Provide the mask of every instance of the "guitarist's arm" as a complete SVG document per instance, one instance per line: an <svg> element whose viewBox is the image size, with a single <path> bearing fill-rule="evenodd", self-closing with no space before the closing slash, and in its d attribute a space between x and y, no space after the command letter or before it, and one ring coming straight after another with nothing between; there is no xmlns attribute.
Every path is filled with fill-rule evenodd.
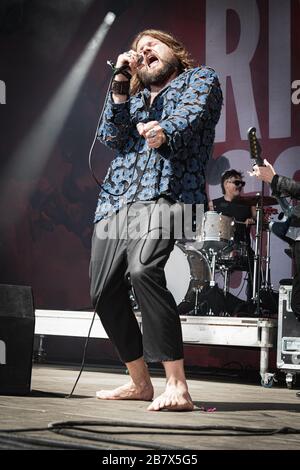
<svg viewBox="0 0 300 470"><path fill-rule="evenodd" d="M264 160L265 166L261 167L256 165L253 168L253 173L257 178L266 182L270 183L272 190L273 194L278 196L287 195L291 197L296 199L300 199L300 183L288 177L282 176L277 175L272 165L266 160Z"/></svg>
<svg viewBox="0 0 300 470"><path fill-rule="evenodd" d="M275 175L273 179L272 178L271 187L273 192L275 193L284 194L289 196L295 199L300 199L300 183L295 181L291 178L283 176Z"/></svg>

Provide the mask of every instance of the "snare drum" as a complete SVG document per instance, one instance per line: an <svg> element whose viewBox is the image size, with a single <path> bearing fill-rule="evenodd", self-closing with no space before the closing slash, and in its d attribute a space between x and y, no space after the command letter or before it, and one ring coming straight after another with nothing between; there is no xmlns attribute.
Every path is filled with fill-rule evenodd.
<svg viewBox="0 0 300 470"><path fill-rule="evenodd" d="M203 243L203 248L207 253L211 249L217 253L225 248L233 241L235 228L234 218L220 214L214 211L208 211L204 214L201 233L201 239Z"/></svg>
<svg viewBox="0 0 300 470"><path fill-rule="evenodd" d="M201 290L207 282L211 281L211 270L206 255L192 248L192 245L185 245L177 241L165 267L165 274L168 288L172 294L178 307L183 303L191 303L190 311L192 309L195 297L195 293L197 289Z"/></svg>

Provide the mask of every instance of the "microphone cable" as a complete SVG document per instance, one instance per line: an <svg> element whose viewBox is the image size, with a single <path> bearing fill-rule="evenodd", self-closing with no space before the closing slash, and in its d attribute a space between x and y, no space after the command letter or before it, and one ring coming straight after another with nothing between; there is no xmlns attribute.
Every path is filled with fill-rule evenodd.
<svg viewBox="0 0 300 470"><path fill-rule="evenodd" d="M142 139L142 136L139 137L135 158L131 180L129 185L123 193L114 194L104 188L103 183L100 183L92 167L92 157L94 148L97 138L98 130L100 126L108 100L112 82L117 70L121 69L115 69L114 64L110 61L106 62L111 66L114 72L109 82L105 97L104 103L98 119L96 129L88 157L90 171L97 185L105 192L114 197L119 197L125 194L133 184L133 180L138 160L140 147ZM120 239L118 239L115 248L108 271L104 280L101 292L98 297L94 310L92 319L84 347L82 360L79 373L70 393L66 398L70 398L72 397L76 387L84 369L86 354L91 332L95 319L100 299L102 293L113 263L119 245ZM150 149L147 160L141 175L137 183L137 187L134 194L128 203L126 220L128 219L128 215L130 208L135 201L134 200L138 191L152 155L153 149ZM145 238L139 256L141 264L146 264L141 261L143 251L147 238ZM152 213L151 211L148 226L148 232L150 233L150 229ZM153 211L155 209L157 201L156 200ZM128 223L127 225L127 231L128 229Z"/></svg>
<svg viewBox="0 0 300 470"><path fill-rule="evenodd" d="M95 145L97 137L98 129L102 120L104 112L105 107L107 103L110 89L113 78L112 76L109 83L105 99L97 124L96 133L95 131L94 137L89 153L89 167L92 175L97 184L104 191L112 196L119 197L126 193L132 185L136 167L137 166L138 158L142 137L141 135L138 142L138 147L136 151L136 155L131 181L129 185L123 193L117 194L112 193L105 189L96 176L93 170L92 165L92 157L93 149ZM105 279L102 288L101 293L99 293L97 301L94 310L92 319L84 347L82 360L79 372L77 378L69 395L66 396L67 399L72 397L76 387L84 369L87 349L90 337L91 332L95 319L101 295L105 286L106 281L111 269L117 250L119 246L119 241L118 239L115 248L108 271L107 271ZM129 210L133 203L140 186L140 184L148 166L152 152L151 148L145 166L139 179L137 185L135 192L128 204L126 221L127 219ZM144 243L142 248L144 248Z"/></svg>
<svg viewBox="0 0 300 470"><path fill-rule="evenodd" d="M69 395L64 398L70 398L72 397L76 387L84 369L87 349L90 337L91 332L95 319L101 295L104 289L108 276L110 273L112 265L114 261L117 250L120 242L120 238L119 237L115 246L110 265L105 277L101 291L98 296L93 315L92 319L84 347L82 360L79 372L77 378ZM135 201L134 200L135 197L139 188L140 183L144 175L150 159L152 153L152 149L151 149L144 169L142 174L140 178L135 192L132 199L128 204L127 211L126 220L128 219L128 215L130 208ZM144 241L140 255L141 256L142 251L144 248L146 239ZM150 218L149 225L151 220L151 213ZM127 228L128 230L128 223Z"/></svg>
<svg viewBox="0 0 300 470"><path fill-rule="evenodd" d="M119 73L122 69L123 66L118 69L116 69L112 61L107 61L107 64L113 69L113 74L110 79L105 96L104 103L97 122L96 129L90 150L88 156L89 168L92 175L96 183L100 188L101 190L114 197L119 197L124 195L129 189L132 186L138 159L138 155L142 136L139 137L138 143L138 147L136 151L135 160L131 180L128 187L122 192L117 194L111 192L104 188L103 184L105 180L101 183L98 179L93 169L92 164L93 151L96 143L98 131L102 120L109 96L111 88L112 82L117 72ZM124 70L128 67L126 66ZM141 177L142 179L143 173Z"/></svg>

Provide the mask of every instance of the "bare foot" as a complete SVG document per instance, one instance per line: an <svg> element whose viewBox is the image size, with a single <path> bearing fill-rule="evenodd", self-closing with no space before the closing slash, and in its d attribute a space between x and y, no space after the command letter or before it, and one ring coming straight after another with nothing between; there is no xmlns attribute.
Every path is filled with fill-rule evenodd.
<svg viewBox="0 0 300 470"><path fill-rule="evenodd" d="M96 398L104 400L132 400L151 401L153 398L153 387L151 383L138 386L133 383L134 382L130 382L113 390L101 390L96 392Z"/></svg>
<svg viewBox="0 0 300 470"><path fill-rule="evenodd" d="M183 386L167 385L166 391L155 399L152 403L148 408L148 411L159 411L165 409L176 411L191 411L194 409L194 405L186 387Z"/></svg>

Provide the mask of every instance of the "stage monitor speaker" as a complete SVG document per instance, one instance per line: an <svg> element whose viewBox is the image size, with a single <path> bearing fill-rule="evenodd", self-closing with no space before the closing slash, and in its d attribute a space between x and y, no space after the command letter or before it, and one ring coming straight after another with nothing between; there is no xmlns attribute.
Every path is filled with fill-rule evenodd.
<svg viewBox="0 0 300 470"><path fill-rule="evenodd" d="M31 287L27 286L4 285L0 285L0 394L5 395L24 395L30 393L31 383L32 361L33 351L34 329L35 323L33 297Z"/></svg>

